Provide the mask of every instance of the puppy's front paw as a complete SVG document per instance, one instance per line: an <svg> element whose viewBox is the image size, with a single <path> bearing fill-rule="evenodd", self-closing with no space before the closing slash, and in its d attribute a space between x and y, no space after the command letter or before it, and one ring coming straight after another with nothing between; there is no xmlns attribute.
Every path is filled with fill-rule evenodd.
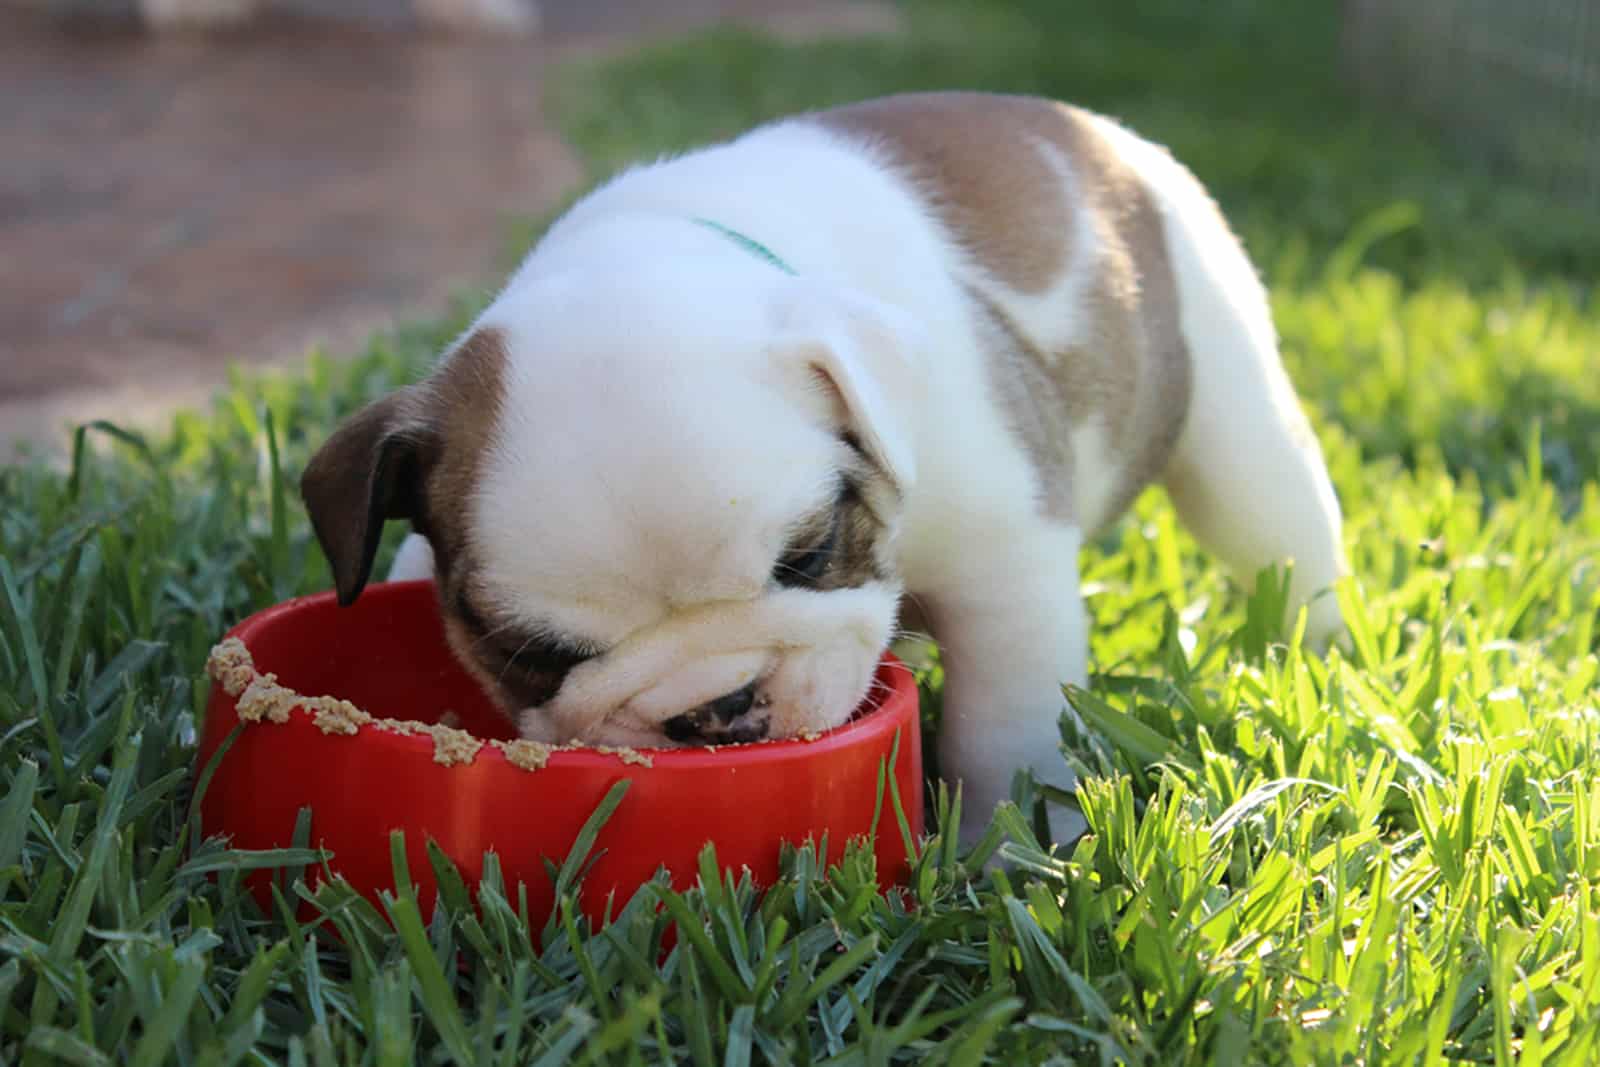
<svg viewBox="0 0 1600 1067"><path fill-rule="evenodd" d="M1050 838L1037 843L1045 850L1050 851L1053 845L1057 857L1069 855L1078 841L1088 831L1088 823L1074 803L1049 803L1046 808ZM958 832L958 844L962 852L969 853L979 844L989 830L990 819L968 811L964 812ZM987 858L983 866L984 871L997 870L1011 872L1016 866L1004 856L1002 850L997 850Z"/></svg>

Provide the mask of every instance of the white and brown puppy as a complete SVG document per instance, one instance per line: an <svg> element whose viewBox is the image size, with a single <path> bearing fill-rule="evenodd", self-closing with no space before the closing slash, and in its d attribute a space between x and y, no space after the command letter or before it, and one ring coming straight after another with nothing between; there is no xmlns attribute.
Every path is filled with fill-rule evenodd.
<svg viewBox="0 0 1600 1067"><path fill-rule="evenodd" d="M1294 560L1293 592L1318 640L1341 628L1328 587L1343 570L1339 511L1320 452L1279 360L1266 296L1245 254L1197 180L1165 152L1104 118L1042 99L954 93L892 97L779 121L719 146L630 170L587 196L559 221L428 379L365 408L333 435L304 474L303 493L345 603L362 591L385 518L414 524L392 577L435 575L451 641L532 739L660 746L795 735L841 725L866 692L904 604L918 606L947 666L940 765L966 792L965 838L981 830L1019 768L1064 788L1074 784L1058 748L1063 682L1086 682L1087 634L1076 563L1083 540L1115 519L1147 483L1164 483L1191 531L1245 580L1272 562ZM1062 810L1052 829L1064 841L1082 829L1078 815Z"/></svg>

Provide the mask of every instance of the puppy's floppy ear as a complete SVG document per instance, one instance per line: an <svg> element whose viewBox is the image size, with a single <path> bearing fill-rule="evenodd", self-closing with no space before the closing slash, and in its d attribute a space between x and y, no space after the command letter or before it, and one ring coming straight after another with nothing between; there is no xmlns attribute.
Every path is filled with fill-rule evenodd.
<svg viewBox="0 0 1600 1067"><path fill-rule="evenodd" d="M315 454L302 476L301 491L316 535L332 570L339 603L345 607L356 599L369 579L385 519L417 519L421 509L423 476L437 449L436 434L418 412L420 406L414 387L390 395L363 408L343 423Z"/></svg>
<svg viewBox="0 0 1600 1067"><path fill-rule="evenodd" d="M912 418L920 403L919 353L923 346L923 330L908 313L879 301L814 284L795 284L779 304L780 343L811 370L836 395L847 423L841 428L902 492L915 483L916 471Z"/></svg>

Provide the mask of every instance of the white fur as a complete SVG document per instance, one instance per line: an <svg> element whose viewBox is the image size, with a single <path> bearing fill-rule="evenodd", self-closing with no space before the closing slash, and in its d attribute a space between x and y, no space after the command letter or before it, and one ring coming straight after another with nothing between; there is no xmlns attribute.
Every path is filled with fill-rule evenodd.
<svg viewBox="0 0 1600 1067"><path fill-rule="evenodd" d="M775 735L838 726L856 706L890 637L901 586L893 581L829 593L771 589L767 580L790 525L827 500L840 450L810 368L822 364L840 383L860 432L894 469L904 494L893 545L904 587L923 607L948 665L940 762L966 792L965 839L979 832L1021 768L1064 788L1074 784L1059 750L1060 684L1087 681L1087 635L1076 562L1085 531L1039 515L1037 475L995 403L963 283L982 279L901 179L868 152L804 121L765 127L732 143L629 171L588 196L554 226L479 321L504 330L512 360L499 447L489 456L471 518L496 609L609 651L574 670L553 702L521 715L523 733L543 739L662 745L661 723L692 706L759 679ZM1280 556L1298 556L1297 594L1323 587L1339 573L1337 504L1277 356L1265 296L1241 250L1211 213L1196 182L1161 151L1107 123L1103 129L1147 182L1164 210L1195 373L1195 402L1173 466L1172 491L1197 534L1243 573ZM1004 301L1023 326L1067 342L1103 236L1096 219L1085 217L1068 270L1048 293ZM1102 525L1117 471L1099 426L1074 431L1076 504L1086 531ZM758 238L798 272L792 278L691 219L700 216ZM1083 828L1075 812L1059 812L1052 829L1064 841ZM419 548L403 556L407 575L427 565ZM1315 609L1319 630L1337 625L1337 614ZM1064 196L1074 178L1063 161Z"/></svg>
<svg viewBox="0 0 1600 1067"><path fill-rule="evenodd" d="M418 580L432 577L434 572L434 561L432 549L428 541L420 535L414 533L409 535L402 541L387 577L392 581Z"/></svg>

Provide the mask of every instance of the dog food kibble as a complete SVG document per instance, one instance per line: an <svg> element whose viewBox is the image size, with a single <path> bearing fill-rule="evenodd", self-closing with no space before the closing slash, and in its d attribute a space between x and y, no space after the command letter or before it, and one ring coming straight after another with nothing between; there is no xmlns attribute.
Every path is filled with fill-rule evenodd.
<svg viewBox="0 0 1600 1067"><path fill-rule="evenodd" d="M649 756L630 747L616 747L601 745L590 746L597 752L615 755L624 763L638 765L648 768L653 766L653 761Z"/></svg>
<svg viewBox="0 0 1600 1067"><path fill-rule="evenodd" d="M227 638L212 649L207 667L209 675L223 687L224 691L231 697L237 698L257 676L250 653L242 641L237 638Z"/></svg>
<svg viewBox="0 0 1600 1067"><path fill-rule="evenodd" d="M297 702L292 693L277 685L274 674L265 674L254 677L237 697L237 709L240 718L250 721L259 721L264 718L277 723L286 722L290 711Z"/></svg>
<svg viewBox="0 0 1600 1067"><path fill-rule="evenodd" d="M328 696L308 697L278 683L275 674L256 671L249 649L238 638L228 638L214 647L207 661L207 672L236 702L237 715L245 722L285 723L294 707L311 713L313 724L324 733L353 737L365 725L402 734L427 734L434 742L433 759L443 765L471 764L485 742L458 727L459 718L450 713L453 723L430 724L418 721L377 718L348 701ZM518 763L531 769L533 765Z"/></svg>
<svg viewBox="0 0 1600 1067"><path fill-rule="evenodd" d="M530 740L521 739L508 742L499 740L490 742L493 746L501 750L512 764L526 771L535 771L544 768L555 748L550 745Z"/></svg>
<svg viewBox="0 0 1600 1067"><path fill-rule="evenodd" d="M236 700L237 717L246 722L287 723L292 709L301 708L311 714L314 725L324 733L353 737L364 725L403 735L427 734L434 742L433 761L446 766L470 764L487 742L460 728L461 718L453 711L444 711L438 723L375 717L346 700L325 696L306 696L278 683L275 673L257 671L248 648L239 639L229 637L212 648L206 667L208 675ZM508 761L526 771L543 769L554 752L586 750L612 755L625 764L651 768L654 760L647 754L630 747L571 743L557 746L529 740L488 742L504 753ZM819 734L806 734L805 740L814 740Z"/></svg>
<svg viewBox="0 0 1600 1067"><path fill-rule="evenodd" d="M312 709L314 724L323 732L349 736L356 734L361 726L373 721L372 716L348 702L327 697L314 698L302 698L301 706Z"/></svg>
<svg viewBox="0 0 1600 1067"><path fill-rule="evenodd" d="M483 746L484 742L463 730L441 725L432 730L435 762L448 766L460 764L470 764Z"/></svg>

